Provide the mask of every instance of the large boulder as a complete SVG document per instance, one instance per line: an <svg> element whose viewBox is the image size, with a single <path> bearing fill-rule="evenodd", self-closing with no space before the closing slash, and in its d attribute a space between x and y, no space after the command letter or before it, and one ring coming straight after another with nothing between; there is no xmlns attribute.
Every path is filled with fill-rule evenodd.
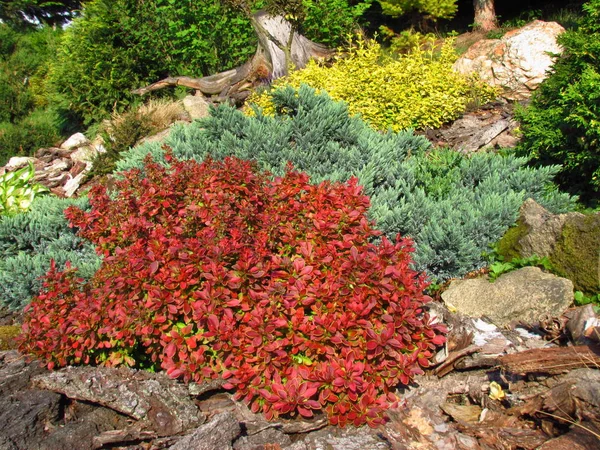
<svg viewBox="0 0 600 450"><path fill-rule="evenodd" d="M491 85L500 87L503 91L502 96L508 100L523 100L529 98L532 91L536 89L547 76L554 60L553 55L560 54L562 49L557 42L557 37L566 30L556 22L545 22L537 20L522 28L508 32L501 39L486 39L479 41L470 47L467 52L456 61L454 69L461 73L467 74L476 73L485 81Z"/></svg>
<svg viewBox="0 0 600 450"><path fill-rule="evenodd" d="M568 308L573 301L573 285L570 280L542 272L538 267L527 267L502 275L494 282L490 282L487 277L481 278L453 281L448 288L442 295L443 301L449 306L470 317L487 317L495 324L502 327L508 325L512 322L524 322L533 325L546 316L559 316Z"/></svg>
<svg viewBox="0 0 600 450"><path fill-rule="evenodd" d="M519 218L515 227L509 229L498 245L498 252L508 261L516 258L536 255L540 257L548 257L555 270L573 281L575 288L587 294L594 294L600 291L600 213L584 215L576 212L554 215L533 200L529 199L521 206Z"/></svg>

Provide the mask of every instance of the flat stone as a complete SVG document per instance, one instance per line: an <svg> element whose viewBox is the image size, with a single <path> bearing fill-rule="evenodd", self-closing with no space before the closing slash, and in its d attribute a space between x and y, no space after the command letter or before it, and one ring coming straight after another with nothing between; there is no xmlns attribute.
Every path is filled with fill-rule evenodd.
<svg viewBox="0 0 600 450"><path fill-rule="evenodd" d="M495 324L500 327L508 325L514 321L520 321L531 324L535 324L545 316L559 316L568 308L573 301L573 284L570 280L545 273L536 267L527 267L504 274L492 283L486 278L453 281L447 290L442 294L442 298L446 305L454 307L460 312L471 317L487 317Z"/></svg>

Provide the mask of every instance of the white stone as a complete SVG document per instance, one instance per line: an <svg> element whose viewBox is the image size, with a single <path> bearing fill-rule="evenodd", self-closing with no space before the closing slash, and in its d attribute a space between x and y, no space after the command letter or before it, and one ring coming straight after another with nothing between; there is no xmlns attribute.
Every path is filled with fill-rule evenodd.
<svg viewBox="0 0 600 450"><path fill-rule="evenodd" d="M34 163L35 162L35 158L31 157L12 157L8 162L5 167L6 171L14 171L22 168L26 166L30 163Z"/></svg>
<svg viewBox="0 0 600 450"><path fill-rule="evenodd" d="M91 142L81 133L76 133L70 137L61 145L61 149L69 150L83 146L88 144Z"/></svg>
<svg viewBox="0 0 600 450"><path fill-rule="evenodd" d="M454 65L455 70L464 74L477 73L485 81L491 85L500 87L503 91L502 96L509 100L522 100L528 98L531 94L548 75L554 61L553 54L561 54L563 49L557 44L557 37L566 30L556 22L545 22L536 20L522 28L508 32L501 39L481 40L469 48L467 52L458 59Z"/></svg>

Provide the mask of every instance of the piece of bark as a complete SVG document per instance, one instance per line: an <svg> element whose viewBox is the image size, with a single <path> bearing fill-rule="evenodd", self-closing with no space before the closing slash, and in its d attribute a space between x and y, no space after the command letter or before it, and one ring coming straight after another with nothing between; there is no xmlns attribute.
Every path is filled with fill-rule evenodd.
<svg viewBox="0 0 600 450"><path fill-rule="evenodd" d="M482 412L482 408L477 405L461 405L447 402L439 406L443 411L455 421L461 423L478 423Z"/></svg>
<svg viewBox="0 0 600 450"><path fill-rule="evenodd" d="M559 347L534 349L502 356L498 358L498 363L507 371L517 374L539 373L552 374L559 374L573 369L589 367L600 367L600 353L597 348L593 348L589 346L575 346L573 347Z"/></svg>
<svg viewBox="0 0 600 450"><path fill-rule="evenodd" d="M199 427L190 434L186 435L175 444L168 449L170 450L232 450L232 441L242 432L239 423L232 412L226 412L216 416L209 422Z"/></svg>
<svg viewBox="0 0 600 450"><path fill-rule="evenodd" d="M186 387L168 378L165 374L140 371L124 368L88 367L68 367L64 369L35 377L33 381L34 386L63 394L70 398L99 404L143 422L147 431L153 431L159 436L167 436L180 433L197 426L205 420L190 397Z"/></svg>
<svg viewBox="0 0 600 450"><path fill-rule="evenodd" d="M134 427L123 430L114 430L106 431L93 438L93 449L99 449L107 445L116 444L124 444L126 443L153 439L157 437L156 433L149 431L143 431Z"/></svg>
<svg viewBox="0 0 600 450"><path fill-rule="evenodd" d="M596 448L600 448L600 428L595 424L588 422L584 422L573 426L569 432L557 438L549 440L539 447L538 450L587 450Z"/></svg>
<svg viewBox="0 0 600 450"><path fill-rule="evenodd" d="M525 428L499 427L482 427L477 425L459 426L459 430L468 435L476 437L483 448L490 448L499 450L512 449L534 450L548 440L547 435L540 430L529 429Z"/></svg>
<svg viewBox="0 0 600 450"><path fill-rule="evenodd" d="M543 419L551 417L560 420L564 423L570 423L574 421L588 420L594 422L600 422L600 371L593 369L579 369L571 372L558 384L548 391L529 400L524 405L508 410L512 413L531 415Z"/></svg>

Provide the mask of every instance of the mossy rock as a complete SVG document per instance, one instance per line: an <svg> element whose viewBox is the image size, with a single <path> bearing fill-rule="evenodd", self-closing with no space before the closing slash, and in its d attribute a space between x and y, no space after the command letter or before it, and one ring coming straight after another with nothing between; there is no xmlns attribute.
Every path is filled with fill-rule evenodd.
<svg viewBox="0 0 600 450"><path fill-rule="evenodd" d="M591 215L581 215L575 216L565 222L561 235L557 241L554 252L549 257L552 264L557 270L570 276L575 284L575 288L589 295L593 295L600 292L600 213Z"/></svg>
<svg viewBox="0 0 600 450"><path fill-rule="evenodd" d="M496 247L497 253L503 257L505 261L509 262L516 258L519 258L521 250L519 242L523 237L527 235L529 228L520 218L516 225L508 229L505 234L497 244Z"/></svg>
<svg viewBox="0 0 600 450"><path fill-rule="evenodd" d="M15 339L21 332L21 326L9 325L7 326L0 326L0 351L16 349L17 345Z"/></svg>
<svg viewBox="0 0 600 450"><path fill-rule="evenodd" d="M573 281L576 290L582 291L585 295L593 295L600 292L600 213L586 215L579 213L573 213L554 215L550 213L533 200L528 199L521 208L520 215L516 226L509 229L497 245L497 251L507 262L517 258L526 258L535 255L539 257L548 257L554 268L554 272Z"/></svg>

